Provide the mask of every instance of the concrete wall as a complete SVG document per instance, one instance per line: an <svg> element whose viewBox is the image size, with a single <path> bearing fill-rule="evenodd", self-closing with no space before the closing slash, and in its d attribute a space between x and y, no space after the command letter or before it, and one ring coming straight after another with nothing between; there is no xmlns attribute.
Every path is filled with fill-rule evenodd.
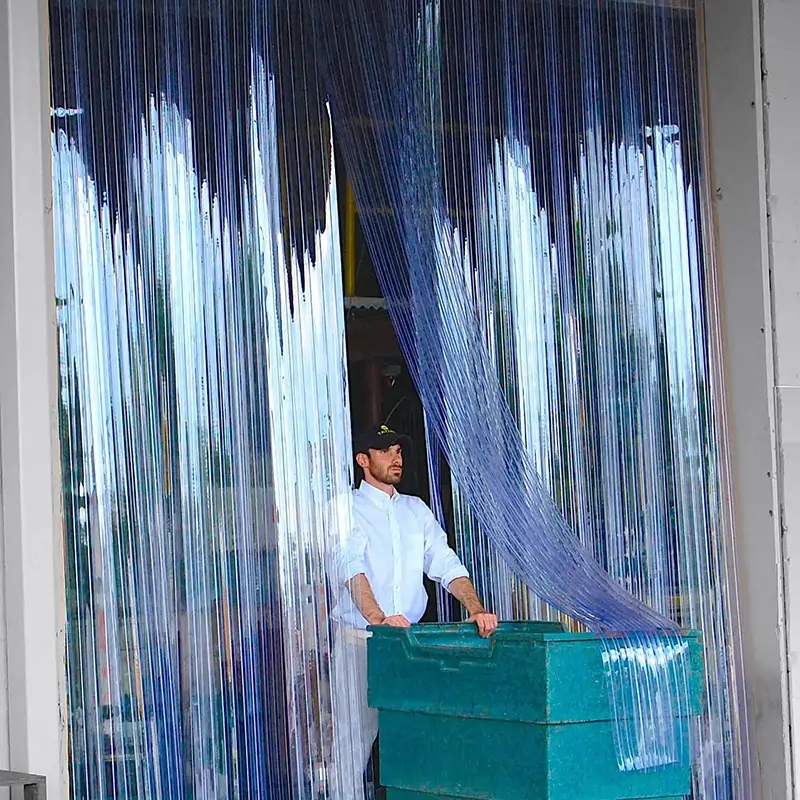
<svg viewBox="0 0 800 800"><path fill-rule="evenodd" d="M61 550L59 453L57 439L57 376L54 275L52 249L52 195L46 0L0 0L0 425L2 493L0 512L0 566L2 579L0 597L0 657L0 763L15 770L43 774L48 778L48 798L62 798L65 741L62 735L60 696L63 646L63 590Z"/></svg>

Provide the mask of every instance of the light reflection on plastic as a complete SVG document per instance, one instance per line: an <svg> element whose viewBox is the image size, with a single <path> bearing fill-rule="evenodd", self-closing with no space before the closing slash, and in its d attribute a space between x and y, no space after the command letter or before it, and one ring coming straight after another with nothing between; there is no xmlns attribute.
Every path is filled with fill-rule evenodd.
<svg viewBox="0 0 800 800"><path fill-rule="evenodd" d="M350 434L335 171L329 109L320 103L316 123L325 134L307 148L309 183L288 185L280 167L282 130L296 110L279 102L274 69L261 55L263 28L251 28L248 106L205 105L198 119L181 110L181 87L171 83L182 51L165 51L165 84L136 112L140 87L111 81L74 115L65 105L54 108L53 154L67 583L67 657L71 795L75 798L316 798L334 792L330 656L325 569L326 551L350 526L347 504L325 517L331 498L350 496ZM56 86L75 84L91 98L85 39L92 13L65 1L54 18L54 37L74 57L52 60ZM219 144L210 174L201 138L223 113L240 127L238 158ZM118 34L137 19L133 4L96 12L115 14ZM127 126L105 163L98 123L108 131ZM290 193L306 216L286 218L285 204ZM230 52L215 64L222 74L234 61ZM169 32L170 10L165 7L162 21Z"/></svg>

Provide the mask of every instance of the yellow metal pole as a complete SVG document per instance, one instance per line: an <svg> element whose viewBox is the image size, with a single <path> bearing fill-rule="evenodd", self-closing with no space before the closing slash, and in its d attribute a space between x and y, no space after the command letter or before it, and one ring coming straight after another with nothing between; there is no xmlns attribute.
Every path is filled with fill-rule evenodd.
<svg viewBox="0 0 800 800"><path fill-rule="evenodd" d="M345 215L344 236L345 240L344 255L344 292L346 297L353 297L356 293L356 237L355 233L356 207L354 195L351 184L347 181L345 195Z"/></svg>

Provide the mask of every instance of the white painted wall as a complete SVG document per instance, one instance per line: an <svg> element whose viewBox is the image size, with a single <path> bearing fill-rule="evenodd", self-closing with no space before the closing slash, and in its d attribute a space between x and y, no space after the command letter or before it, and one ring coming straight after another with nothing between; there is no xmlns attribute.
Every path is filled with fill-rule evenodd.
<svg viewBox="0 0 800 800"><path fill-rule="evenodd" d="M56 405L57 375L52 224L47 0L0 0L0 427L2 486L0 529L2 535L0 639L5 638L6 648L0 648L0 761L15 770L43 774L48 778L48 798L61 798L65 759L60 712L60 696L63 643L63 586L61 548L59 460Z"/></svg>
<svg viewBox="0 0 800 800"><path fill-rule="evenodd" d="M800 3L796 0L768 0L763 3L762 36L763 59L768 227L769 233L775 367L775 386L774 395L777 443L777 468L785 576L784 582L787 629L791 720L800 722ZM793 730L792 762L795 783L800 773L800 731Z"/></svg>
<svg viewBox="0 0 800 800"><path fill-rule="evenodd" d="M754 798L794 798L794 776L800 775L800 749L793 740L791 719L800 719L800 387L800 27L800 2L793 0L706 0L705 7L711 142L714 173L714 198L724 354L744 651L754 759Z"/></svg>

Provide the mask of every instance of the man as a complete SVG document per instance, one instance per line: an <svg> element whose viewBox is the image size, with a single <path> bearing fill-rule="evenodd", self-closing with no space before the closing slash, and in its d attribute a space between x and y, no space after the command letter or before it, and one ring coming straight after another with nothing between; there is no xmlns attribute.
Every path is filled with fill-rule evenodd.
<svg viewBox="0 0 800 800"><path fill-rule="evenodd" d="M497 617L485 610L461 561L448 545L446 534L423 501L395 490L403 475L403 451L410 449L410 440L384 425L369 430L355 440L355 459L365 476L352 498L353 527L350 536L338 546L333 567L335 603L331 616L334 621L334 703L339 791L335 795L343 800L361 796L362 779L377 732L377 712L367 706L366 638L368 625L385 625L406 628L422 619L428 601L422 574L439 583L463 604L481 636L487 637L498 627Z"/></svg>

